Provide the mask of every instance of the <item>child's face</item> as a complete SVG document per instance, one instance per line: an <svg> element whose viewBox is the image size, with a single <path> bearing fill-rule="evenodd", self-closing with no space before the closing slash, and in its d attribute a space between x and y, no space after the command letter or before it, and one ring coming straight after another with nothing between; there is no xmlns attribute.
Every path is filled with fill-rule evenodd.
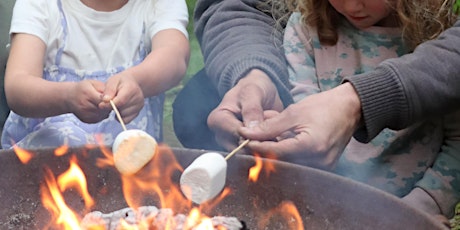
<svg viewBox="0 0 460 230"><path fill-rule="evenodd" d="M345 16L348 21L356 27L360 29L364 29L374 25L385 26L394 26L394 21L392 17L390 17L392 10L389 5L388 0L329 0L329 3L340 13Z"/></svg>

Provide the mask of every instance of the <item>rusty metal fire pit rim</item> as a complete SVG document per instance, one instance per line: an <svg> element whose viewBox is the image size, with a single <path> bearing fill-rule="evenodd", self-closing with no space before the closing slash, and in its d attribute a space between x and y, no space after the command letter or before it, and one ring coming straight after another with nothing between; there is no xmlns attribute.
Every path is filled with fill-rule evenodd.
<svg viewBox="0 0 460 230"><path fill-rule="evenodd" d="M431 219L435 224L439 226L439 229L442 229L446 227L441 223L433 216L412 206L405 203L398 197L394 195L379 189L371 186L331 172L324 170L307 166L284 161L281 161L276 159L262 158L262 162L272 162L279 166L284 166L299 171L305 171L313 173L321 176L326 178L330 178L336 181L340 181L344 183L350 184L354 186L360 187L364 190L370 191L389 201L395 202L408 209L428 219ZM232 157L242 159L253 161L255 160L255 156L248 154L237 154ZM178 148L175 147L171 148L174 152L186 150L190 150L191 149ZM195 149L195 151L199 151L202 154L209 151L200 149ZM217 151L225 156L229 153L221 151Z"/></svg>
<svg viewBox="0 0 460 230"><path fill-rule="evenodd" d="M348 184L344 187L350 187L350 185L358 191L366 190L366 193L359 193L365 195L371 193L378 196L379 204L387 204L392 207L397 207L399 210L395 213L405 212L409 214L403 216L409 216L422 219L416 223L423 223L432 226L428 229L446 229L446 227L429 215L402 202L400 198L362 183L322 170L282 161L263 158L262 162L274 162L279 169L289 171L295 171L301 174L309 174L308 178L316 177L330 179L330 183L341 185ZM175 155L178 160L181 161L182 165L186 165L202 154L209 151L201 149L190 149L173 147L169 148ZM254 156L249 155L238 154L229 159L229 170L233 170L238 169L240 163L245 167L251 166L255 160ZM93 158L102 156L98 152L102 147L86 147L75 147L67 149L67 156L74 154L89 153L85 154L85 158ZM44 153L45 158L49 160L50 153L56 149L52 148L42 148L40 149L30 149L29 152ZM3 160L7 160L18 159L13 155L11 150L0 150L0 154L5 153ZM36 157L35 161L34 165L52 163L52 162ZM6 177L3 181L15 184L20 187L24 184L23 182L11 181ZM7 188L3 188L0 192L0 194L6 194ZM20 164L18 161L9 163L10 166ZM58 161L64 164L66 156ZM9 210L4 210L5 213L9 214ZM224 152L219 152L225 155L229 153ZM92 165L85 165L92 168ZM377 198L373 195L369 197ZM323 200L328 198L323 196ZM94 151L96 154L90 154ZM334 200L332 203L337 204ZM110 151L110 147L106 149Z"/></svg>

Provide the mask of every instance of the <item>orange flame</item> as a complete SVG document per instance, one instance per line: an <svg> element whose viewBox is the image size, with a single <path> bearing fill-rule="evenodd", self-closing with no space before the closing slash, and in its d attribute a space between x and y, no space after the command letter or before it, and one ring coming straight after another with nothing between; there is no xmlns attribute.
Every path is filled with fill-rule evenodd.
<svg viewBox="0 0 460 230"><path fill-rule="evenodd" d="M56 149L55 150L54 152L56 156L62 156L66 154L69 148L67 145L64 145Z"/></svg>
<svg viewBox="0 0 460 230"><path fill-rule="evenodd" d="M201 209L205 211L209 211L213 209L216 206L226 197L232 193L230 188L226 187L227 188L224 188L222 192L221 192L219 196L213 199L201 204L200 207Z"/></svg>
<svg viewBox="0 0 460 230"><path fill-rule="evenodd" d="M19 147L17 145L13 145L13 148L15 153L21 162L21 163L25 164L29 163L29 162L35 155L35 154Z"/></svg>
<svg viewBox="0 0 460 230"><path fill-rule="evenodd" d="M302 219L295 205L290 201L283 201L278 207L274 209L269 211L267 214L259 224L261 226L267 226L270 219L282 217L288 225L288 229L295 230L304 230L304 227ZM265 230L265 227L260 228Z"/></svg>
<svg viewBox="0 0 460 230"><path fill-rule="evenodd" d="M86 178L83 172L77 163L77 158L73 155L70 159L70 164L69 169L60 175L57 180L55 178L49 168L45 169L45 178L46 186L41 184L42 198L43 206L52 211L53 220L51 224L60 225L62 229L80 229L80 217L66 205L62 192L63 192L71 188L75 189L84 199L86 209L89 210L94 205L94 201L88 192ZM67 152L66 147L56 149L55 155L59 156L63 152Z"/></svg>
<svg viewBox="0 0 460 230"><path fill-rule="evenodd" d="M89 194L87 188L86 178L83 172L77 164L77 160L75 156L72 156L69 169L64 173L58 177L58 184L61 191L62 192L70 188L74 188L82 195L85 202L85 205L87 209L91 208L94 204L94 200L92 198Z"/></svg>
<svg viewBox="0 0 460 230"><path fill-rule="evenodd" d="M203 214L203 210L212 208L218 204L231 193L230 188L225 188L218 197L201 205L197 208L192 208L192 203L184 197L178 185L171 179L183 172L182 166L177 162L174 154L170 148L166 146L159 145L158 150L153 159L138 173L129 176L121 175L123 193L128 206L135 210L145 203L145 199L154 199L160 203L159 208L167 208L177 213L182 213L191 209L182 229L214 230L211 219ZM94 201L88 191L85 174L78 165L76 156L71 156L69 169L57 177L57 181L50 169L45 169L45 184L41 185L43 205L52 212L52 226L61 229L80 229L81 217L65 203L63 192L70 189L75 189L85 202L86 212L94 205ZM302 220L295 206L290 202L285 202L267 214L262 220L261 225L265 225L275 218L283 217L289 223L290 229L295 230L303 229ZM275 170L273 162L264 160L255 154L255 165L249 169L248 179L256 183L263 168L267 174ZM151 229L156 223L154 218L146 217L134 226L121 219L117 229ZM101 144L100 149L104 157L96 160L97 167L114 167L112 152ZM18 157L26 156L23 162L28 162L34 155L15 146ZM178 225L172 217L167 219L161 225L167 230L173 229ZM55 156L63 156L69 151L66 145L56 149ZM87 229L96 230L103 230L104 226L96 224ZM223 226L217 229L224 230Z"/></svg>
<svg viewBox="0 0 460 230"><path fill-rule="evenodd" d="M175 211L182 211L190 206L191 202L184 197L180 189L172 180L174 172L175 173L184 171L183 170L182 166L177 162L173 153L168 147L160 145L157 147L162 150L157 151L152 160L142 170L135 174L126 176L122 175L123 192L126 200L129 206L134 209L138 208L147 194L156 194L160 203L160 207L166 208L170 208ZM166 193L162 191L169 191Z"/></svg>
<svg viewBox="0 0 460 230"><path fill-rule="evenodd" d="M254 154L255 164L254 166L249 169L248 181L257 182L261 171L264 168L267 175L267 177L270 173L275 171L275 167L272 161L267 160L263 161L261 157L257 154Z"/></svg>
<svg viewBox="0 0 460 230"><path fill-rule="evenodd" d="M67 205L58 187L58 185L53 174L49 169L45 169L45 178L46 186L41 184L42 197L42 201L45 208L51 210L53 217L53 224L60 226L60 228L67 230L78 229L80 228L80 220L77 216Z"/></svg>
<svg viewBox="0 0 460 230"><path fill-rule="evenodd" d="M114 166L114 161L112 152L104 145L103 137L101 135L97 135L96 137L96 141L99 143L101 152L104 156L104 158L98 158L96 162L96 165L101 168L107 167L110 166Z"/></svg>
<svg viewBox="0 0 460 230"><path fill-rule="evenodd" d="M192 229L209 230L213 230L214 228L212 222L210 218L202 215L202 214L198 208L193 208L190 212L186 221L185 225L185 229Z"/></svg>
<svg viewBox="0 0 460 230"><path fill-rule="evenodd" d="M252 167L249 170L249 174L248 179L253 182L255 182L257 181L261 170L263 165L262 163L262 159L257 155L254 156L256 164Z"/></svg>
<svg viewBox="0 0 460 230"><path fill-rule="evenodd" d="M101 168L107 167L114 166L114 161L112 152L110 150L103 146L102 145L100 149L105 158L98 158L96 161L96 167L97 165L100 169Z"/></svg>

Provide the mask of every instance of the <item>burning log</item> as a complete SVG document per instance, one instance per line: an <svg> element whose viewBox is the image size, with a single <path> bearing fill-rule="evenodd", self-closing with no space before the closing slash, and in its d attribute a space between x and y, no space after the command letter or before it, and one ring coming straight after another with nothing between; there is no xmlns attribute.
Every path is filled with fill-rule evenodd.
<svg viewBox="0 0 460 230"><path fill-rule="evenodd" d="M236 218L232 217L216 216L203 221L198 222L192 218L182 214L175 215L171 209L165 208L159 209L154 206L143 206L135 210L128 208L123 209L106 214L96 211L89 213L84 217L81 223L81 230L88 230L103 229L107 230L128 229L164 230L163 229L173 230L194 229L211 229L210 227L217 230L218 229L237 230L246 229L245 225Z"/></svg>

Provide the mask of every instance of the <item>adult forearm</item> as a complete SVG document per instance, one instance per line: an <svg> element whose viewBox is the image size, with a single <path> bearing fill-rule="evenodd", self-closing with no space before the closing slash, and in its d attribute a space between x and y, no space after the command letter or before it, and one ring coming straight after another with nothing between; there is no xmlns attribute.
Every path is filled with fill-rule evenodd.
<svg viewBox="0 0 460 230"><path fill-rule="evenodd" d="M271 15L259 9L261 1L247 0L228 0L224 1L198 0L195 10L195 32L200 43L204 58L207 74L216 86L221 96L223 95L239 81L243 77L253 69L260 69L266 73L276 85L282 99L285 105L292 103L292 98L289 93L289 83L286 62L282 50L282 28L274 26L275 21Z"/></svg>
<svg viewBox="0 0 460 230"><path fill-rule="evenodd" d="M460 21L455 26L444 32L438 39L421 44L414 52L399 58L387 60L377 67L375 71L346 78L346 81L350 81L356 89L361 100L364 126L355 136L359 141L369 141L384 128L401 129L430 116L439 116L459 108L460 102Z"/></svg>

